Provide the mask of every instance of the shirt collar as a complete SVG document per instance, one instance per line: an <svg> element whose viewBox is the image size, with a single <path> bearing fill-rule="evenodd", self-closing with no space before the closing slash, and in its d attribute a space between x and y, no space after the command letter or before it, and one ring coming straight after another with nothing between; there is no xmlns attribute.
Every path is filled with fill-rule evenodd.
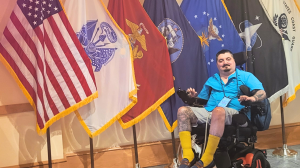
<svg viewBox="0 0 300 168"><path fill-rule="evenodd" d="M240 70L236 68L236 71L228 77L228 81L229 80L232 78L236 78L236 76L241 76L239 75L240 73L239 74ZM214 77L220 81L221 81L221 79L219 73L217 73L213 76L216 76Z"/></svg>

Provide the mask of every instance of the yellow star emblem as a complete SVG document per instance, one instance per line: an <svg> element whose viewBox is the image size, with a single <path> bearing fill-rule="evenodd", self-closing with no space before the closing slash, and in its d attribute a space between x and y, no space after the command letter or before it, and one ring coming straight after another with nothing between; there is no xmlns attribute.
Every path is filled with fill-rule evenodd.
<svg viewBox="0 0 300 168"><path fill-rule="evenodd" d="M201 46L204 48L205 48L205 45L209 46L208 38L205 34L203 31L201 36L199 36L201 42Z"/></svg>

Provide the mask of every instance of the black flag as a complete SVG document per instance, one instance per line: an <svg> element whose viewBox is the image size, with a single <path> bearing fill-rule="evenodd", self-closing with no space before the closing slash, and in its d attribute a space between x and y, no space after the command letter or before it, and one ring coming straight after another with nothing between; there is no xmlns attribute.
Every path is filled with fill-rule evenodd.
<svg viewBox="0 0 300 168"><path fill-rule="evenodd" d="M246 45L247 53L248 57L247 66L247 71L252 72L262 83L266 92L270 102L282 95L287 91L288 82L287 71L285 56L282 40L280 35L271 24L262 7L258 0L224 0L233 22L240 36L244 41Z"/></svg>

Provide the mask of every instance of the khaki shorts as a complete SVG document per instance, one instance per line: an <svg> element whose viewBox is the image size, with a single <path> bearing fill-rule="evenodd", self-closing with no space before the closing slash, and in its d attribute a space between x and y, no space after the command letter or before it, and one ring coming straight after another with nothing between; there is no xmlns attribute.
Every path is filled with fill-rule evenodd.
<svg viewBox="0 0 300 168"><path fill-rule="evenodd" d="M206 122L208 118L208 122L210 125L211 120L211 116L212 112L208 112L205 108L193 107L192 107L186 106L192 110L198 119L197 125L193 125L191 126L195 127L199 124L207 123ZM236 114L240 114L239 113L237 110L230 108L226 107L222 107L225 109L225 125L231 125L232 123L232 115Z"/></svg>

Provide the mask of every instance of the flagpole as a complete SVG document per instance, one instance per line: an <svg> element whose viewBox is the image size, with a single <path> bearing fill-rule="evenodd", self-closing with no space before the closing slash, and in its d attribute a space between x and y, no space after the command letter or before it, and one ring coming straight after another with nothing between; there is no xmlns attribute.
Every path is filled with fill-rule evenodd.
<svg viewBox="0 0 300 168"><path fill-rule="evenodd" d="M175 138L174 132L175 131L171 132L172 140L173 154L173 163L171 164L172 166L170 167L177 168L178 167L177 163L177 159L178 160L176 151Z"/></svg>
<svg viewBox="0 0 300 168"><path fill-rule="evenodd" d="M298 153L294 150L290 149L288 149L287 142L285 135L285 130L284 115L282 101L282 96L280 96L280 102L281 116L282 132L283 147L282 148L278 148L274 150L272 154L275 156L279 156L283 157L288 156L296 156L297 154Z"/></svg>
<svg viewBox="0 0 300 168"><path fill-rule="evenodd" d="M178 168L179 164L177 164L178 162L177 163L178 159L177 157L176 148L175 140L174 129L171 133L172 141L173 155L173 161L169 167L174 168ZM172 118L175 118L173 116L173 112L172 114L171 112Z"/></svg>
<svg viewBox="0 0 300 168"><path fill-rule="evenodd" d="M47 130L47 144L48 158L48 167L51 168L52 168L52 164L51 149L50 134L50 127L48 127Z"/></svg>
<svg viewBox="0 0 300 168"><path fill-rule="evenodd" d="M136 149L138 149L137 145L136 130L135 125L133 125L133 136L134 142L135 156L136 165L135 166L136 168L140 168L139 162L138 159L138 150Z"/></svg>
<svg viewBox="0 0 300 168"><path fill-rule="evenodd" d="M176 160L177 157L175 144L175 140L174 131L172 133L171 131L172 139L173 152L173 156Z"/></svg>
<svg viewBox="0 0 300 168"><path fill-rule="evenodd" d="M92 138L88 138L90 139L90 154L91 164L91 168L94 168L94 158L93 145L93 139Z"/></svg>

